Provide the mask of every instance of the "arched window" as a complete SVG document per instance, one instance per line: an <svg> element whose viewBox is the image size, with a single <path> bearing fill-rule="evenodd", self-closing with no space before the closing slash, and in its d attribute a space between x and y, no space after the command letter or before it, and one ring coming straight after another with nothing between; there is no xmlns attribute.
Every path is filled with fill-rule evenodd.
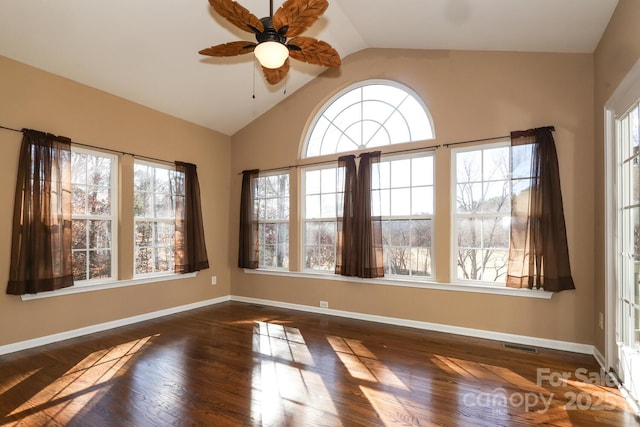
<svg viewBox="0 0 640 427"><path fill-rule="evenodd" d="M375 151L383 146L434 139L434 133L431 118L427 108L414 91L398 83L389 81L369 80L349 87L329 100L312 121L301 151L301 157L306 158L358 151ZM372 168L372 215L381 219L381 227L385 275L422 280L433 276L432 249L432 235L434 216L434 161L432 151L425 150L408 153L386 153ZM342 217L344 194L344 168L338 165L337 158L335 163L310 164L301 168L302 214L302 270L330 273L335 272L338 249L338 218Z"/></svg>
<svg viewBox="0 0 640 427"><path fill-rule="evenodd" d="M344 90L332 98L318 113L312 122L306 138L301 157L305 158L366 149L388 145L433 139L434 135L431 117L425 105L417 94L407 87L396 82L375 80L361 82Z"/></svg>

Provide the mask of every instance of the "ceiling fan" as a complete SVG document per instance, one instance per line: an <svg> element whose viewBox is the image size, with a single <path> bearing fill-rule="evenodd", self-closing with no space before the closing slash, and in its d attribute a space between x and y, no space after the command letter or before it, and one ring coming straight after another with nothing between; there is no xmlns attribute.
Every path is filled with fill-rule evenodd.
<svg viewBox="0 0 640 427"><path fill-rule="evenodd" d="M303 62L330 67L339 67L341 63L340 57L334 48L325 42L314 38L299 36L305 31L324 13L328 6L328 0L288 0L273 14L273 0L270 0L270 16L259 19L245 8L233 0L208 0L215 11L239 28L255 35L257 42L237 41L221 44L198 51L203 55L219 57L234 56L253 52L260 63L267 82L273 86L285 78L289 70L289 57Z"/></svg>

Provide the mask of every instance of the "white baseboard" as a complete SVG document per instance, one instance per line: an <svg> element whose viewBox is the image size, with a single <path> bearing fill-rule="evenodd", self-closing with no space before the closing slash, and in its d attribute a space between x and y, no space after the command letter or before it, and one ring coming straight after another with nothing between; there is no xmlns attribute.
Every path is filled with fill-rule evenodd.
<svg viewBox="0 0 640 427"><path fill-rule="evenodd" d="M229 296L207 300L148 313L90 326L55 334L1 346L0 347L0 355L19 351L48 344L102 331L132 324L165 316L191 310L221 303L231 300Z"/></svg>
<svg viewBox="0 0 640 427"><path fill-rule="evenodd" d="M37 338L0 346L0 355L23 350L64 340L165 316L225 302L230 300L322 314L420 329L488 339L532 346L593 355L602 367L604 359L594 346L590 345L525 336L428 322L330 309L290 303L231 295L144 314Z"/></svg>
<svg viewBox="0 0 640 427"><path fill-rule="evenodd" d="M375 315L316 307L303 305L231 295L231 300L241 302L264 305L342 317L421 329L487 339L537 347L547 348L584 354L594 355L594 346L585 344L554 340L476 329L398 318Z"/></svg>
<svg viewBox="0 0 640 427"><path fill-rule="evenodd" d="M598 350L596 346L593 346L593 355L603 371L604 372L608 372L608 367L606 366L607 364L605 360L605 358L599 350Z"/></svg>

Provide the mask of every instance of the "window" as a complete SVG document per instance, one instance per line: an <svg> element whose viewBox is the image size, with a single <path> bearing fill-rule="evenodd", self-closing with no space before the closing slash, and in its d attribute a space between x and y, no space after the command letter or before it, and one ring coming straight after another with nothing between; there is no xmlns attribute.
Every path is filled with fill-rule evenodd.
<svg viewBox="0 0 640 427"><path fill-rule="evenodd" d="M136 160L134 166L134 231L135 235L134 244L134 275L143 275L157 273L168 273L174 271L175 227L175 193L174 170L168 166L150 163Z"/></svg>
<svg viewBox="0 0 640 427"><path fill-rule="evenodd" d="M91 281L115 277L116 265L116 253L115 236L117 236L117 198L115 192L117 187L116 156L73 147L71 156L72 196L72 249L74 282Z"/></svg>
<svg viewBox="0 0 640 427"><path fill-rule="evenodd" d="M421 99L410 89L395 82L378 80L361 82L346 89L332 98L314 119L307 135L302 153L303 158L335 154L336 161L340 152L370 151L376 147L433 139L434 135L430 114ZM381 206L374 206L372 214L383 217L383 244L385 275L428 277L433 275L432 252L432 235L434 199L434 171L433 158L430 153L421 152L400 157L383 157L382 162L373 166L380 169L372 174L380 177L380 182L372 182L372 191L379 192L380 198L376 195L372 198L381 202ZM336 261L336 240L337 216L342 214L344 181L344 172L336 166L307 168L303 170L303 269L334 273Z"/></svg>
<svg viewBox="0 0 640 427"><path fill-rule="evenodd" d="M421 153L411 157L384 159L375 167L379 167L380 182L372 184L372 191L380 193L380 197L374 196L372 200L380 200L381 205L378 213L383 219L383 246L385 275L412 276L429 277L432 273L432 229L434 206L433 156L429 153ZM377 171L373 176L378 177Z"/></svg>
<svg viewBox="0 0 640 427"><path fill-rule="evenodd" d="M308 134L302 157L305 158L351 151L369 149L382 146L430 139L435 138L429 113L421 99L410 89L394 82L380 81L360 82L356 87L350 87L333 98L315 118Z"/></svg>
<svg viewBox="0 0 640 427"><path fill-rule="evenodd" d="M280 174L257 177L254 203L259 224L258 229L259 268L278 269L289 269L289 263L289 174Z"/></svg>
<svg viewBox="0 0 640 427"><path fill-rule="evenodd" d="M342 168L333 167L318 169L307 169L303 172L304 180L303 188L305 193L304 224L304 268L309 270L326 271L334 272L336 261L336 251L337 213L342 211L344 173Z"/></svg>
<svg viewBox="0 0 640 427"><path fill-rule="evenodd" d="M475 148L458 149L453 151L453 175L455 179L454 218L454 247L455 279L499 283L505 283L508 258L510 231L510 216L512 188L518 190L518 180L511 181L511 169L510 146L505 143Z"/></svg>

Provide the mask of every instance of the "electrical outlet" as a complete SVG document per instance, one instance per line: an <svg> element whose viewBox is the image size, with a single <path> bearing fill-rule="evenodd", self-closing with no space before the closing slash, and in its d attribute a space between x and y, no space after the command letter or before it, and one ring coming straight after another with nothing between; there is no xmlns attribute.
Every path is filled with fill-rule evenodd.
<svg viewBox="0 0 640 427"><path fill-rule="evenodd" d="M212 276L211 279L211 285L216 285L217 283L217 278L216 276Z"/></svg>
<svg viewBox="0 0 640 427"><path fill-rule="evenodd" d="M602 331L604 328L604 317L602 312L599 312L599 326Z"/></svg>
<svg viewBox="0 0 640 427"><path fill-rule="evenodd" d="M322 308L328 308L329 306L328 302L326 301L320 301L320 305L318 305Z"/></svg>

